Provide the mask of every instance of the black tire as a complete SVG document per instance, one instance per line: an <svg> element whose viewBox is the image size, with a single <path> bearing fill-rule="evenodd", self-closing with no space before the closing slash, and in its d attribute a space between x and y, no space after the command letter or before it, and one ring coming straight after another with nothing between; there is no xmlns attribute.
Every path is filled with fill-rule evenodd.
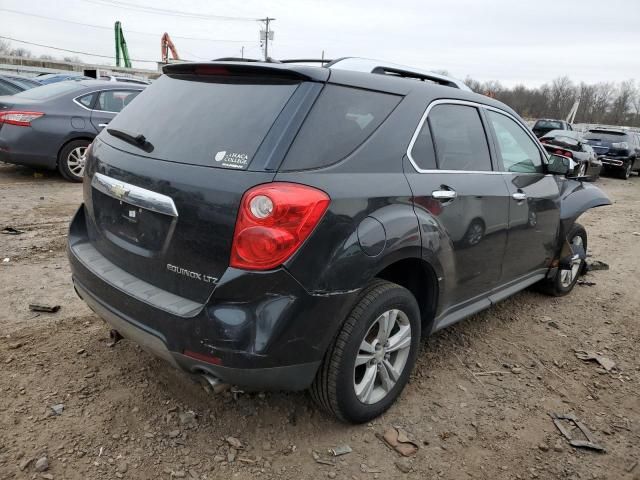
<svg viewBox="0 0 640 480"><path fill-rule="evenodd" d="M66 144L61 150L58 157L58 170L65 179L74 182L82 182L83 178L83 174L78 175L78 170L72 162L73 157L77 156L78 151L87 148L91 142L88 140L81 139L72 141ZM84 168L82 170L83 173Z"/></svg>
<svg viewBox="0 0 640 480"><path fill-rule="evenodd" d="M564 284L562 277L560 269L554 279L546 279L541 282L539 286L541 291L549 295L558 297L567 295L573 290L579 278L585 271L586 264L585 260L582 260L576 272L578 272L569 284ZM583 247L586 255L587 249L587 235L586 231L582 225L575 223L567 236L570 243L573 243L573 239L578 236L581 238Z"/></svg>
<svg viewBox="0 0 640 480"><path fill-rule="evenodd" d="M405 288L393 283L381 280L374 280L363 292L358 302L349 315L327 351L310 390L312 398L319 407L344 422L357 423L367 422L379 416L391 406L405 387L415 363L419 349L421 332L420 311L415 297ZM377 320L382 314L395 308L406 314L410 327L411 338L406 362L394 386L377 402L368 404L361 401L356 394L356 366L356 360L363 341L369 335ZM367 368L369 363L360 366ZM377 383L378 374L374 375Z"/></svg>
<svg viewBox="0 0 640 480"><path fill-rule="evenodd" d="M626 180L630 178L632 167L633 162L628 160L618 172L618 177Z"/></svg>

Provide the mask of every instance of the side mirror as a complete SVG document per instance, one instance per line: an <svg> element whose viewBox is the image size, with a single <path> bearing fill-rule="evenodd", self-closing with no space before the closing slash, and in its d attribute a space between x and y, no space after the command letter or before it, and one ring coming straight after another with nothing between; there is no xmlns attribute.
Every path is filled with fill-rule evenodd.
<svg viewBox="0 0 640 480"><path fill-rule="evenodd" d="M564 176L568 175L574 171L576 164L571 158L565 156L553 154L549 158L547 169L548 173L556 175L562 175Z"/></svg>

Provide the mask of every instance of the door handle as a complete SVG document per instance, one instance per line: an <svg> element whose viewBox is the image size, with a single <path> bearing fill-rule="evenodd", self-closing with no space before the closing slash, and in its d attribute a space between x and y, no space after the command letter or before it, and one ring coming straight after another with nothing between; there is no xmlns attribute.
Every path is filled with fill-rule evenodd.
<svg viewBox="0 0 640 480"><path fill-rule="evenodd" d="M512 198L516 200L517 201L522 201L526 199L527 197L527 195L525 193L521 192L516 192L512 194Z"/></svg>
<svg viewBox="0 0 640 480"><path fill-rule="evenodd" d="M451 200L456 199L457 195L456 191L452 190L437 190L432 192L432 196L434 199L443 200Z"/></svg>
<svg viewBox="0 0 640 480"><path fill-rule="evenodd" d="M107 127L108 125L108 123L100 123L98 126L101 128Z"/></svg>

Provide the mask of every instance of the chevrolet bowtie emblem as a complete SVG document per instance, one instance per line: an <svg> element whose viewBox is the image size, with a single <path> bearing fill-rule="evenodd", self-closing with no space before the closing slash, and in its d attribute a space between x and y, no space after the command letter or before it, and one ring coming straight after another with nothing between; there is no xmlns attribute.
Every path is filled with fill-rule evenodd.
<svg viewBox="0 0 640 480"><path fill-rule="evenodd" d="M111 193L116 197L120 199L124 198L129 192L130 191L123 186L124 185L118 184L114 184L109 187Z"/></svg>

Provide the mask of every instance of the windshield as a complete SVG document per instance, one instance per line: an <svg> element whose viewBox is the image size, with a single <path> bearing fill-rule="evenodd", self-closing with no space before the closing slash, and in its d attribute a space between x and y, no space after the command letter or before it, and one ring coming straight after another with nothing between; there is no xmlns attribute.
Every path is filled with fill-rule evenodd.
<svg viewBox="0 0 640 480"><path fill-rule="evenodd" d="M231 80L226 77L183 75L163 75L139 95L134 102L111 121L108 127L124 132L133 137L141 135L154 147L152 152L144 152L132 145L123 142L119 147L132 153L146 155L158 159L190 164L225 168L246 169L272 125L297 87L298 83L264 83L264 79ZM110 143L112 137L101 137Z"/></svg>
<svg viewBox="0 0 640 480"><path fill-rule="evenodd" d="M78 89L78 83L74 81L69 82L58 82L29 89L15 95L15 97L36 100L42 100L51 98Z"/></svg>

